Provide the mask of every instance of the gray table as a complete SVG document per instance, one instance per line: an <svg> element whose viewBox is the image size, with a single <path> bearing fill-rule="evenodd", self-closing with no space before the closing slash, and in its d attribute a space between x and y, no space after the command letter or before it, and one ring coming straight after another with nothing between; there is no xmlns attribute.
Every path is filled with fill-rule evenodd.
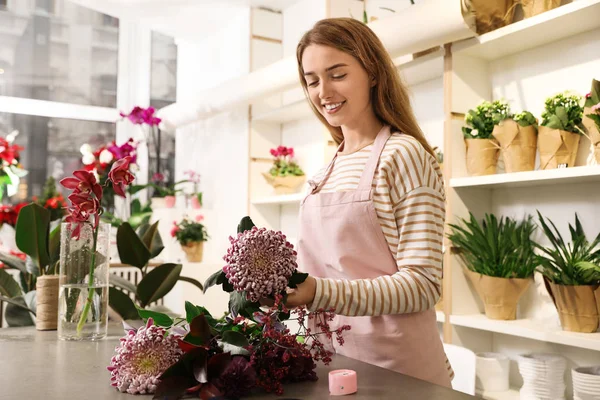
<svg viewBox="0 0 600 400"><path fill-rule="evenodd" d="M113 324L109 331L109 337L99 342L66 342L57 340L57 331L38 332L33 328L10 328L0 329L0 400L20 400L41 399L45 400L82 399L150 399L150 396L137 397L117 392L110 384L110 375L106 368L112 356L119 339L123 334L122 327ZM335 369L347 368L357 371L359 386L358 394L347 397L355 400L364 399L459 400L472 399L473 397L358 361L340 356L335 356L333 362L328 366L319 365L317 372L319 377L318 382L308 382L286 385L284 396L257 394L251 397L257 399L307 399L344 398L328 396L328 371Z"/></svg>

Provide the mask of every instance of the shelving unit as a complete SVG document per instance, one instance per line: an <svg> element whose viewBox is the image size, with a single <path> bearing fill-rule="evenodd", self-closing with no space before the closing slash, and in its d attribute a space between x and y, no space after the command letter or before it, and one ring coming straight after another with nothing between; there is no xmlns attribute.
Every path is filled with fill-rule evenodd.
<svg viewBox="0 0 600 400"><path fill-rule="evenodd" d="M279 205L298 204L301 202L304 196L303 193L298 193L294 194L280 195L258 198L252 201L252 205Z"/></svg>

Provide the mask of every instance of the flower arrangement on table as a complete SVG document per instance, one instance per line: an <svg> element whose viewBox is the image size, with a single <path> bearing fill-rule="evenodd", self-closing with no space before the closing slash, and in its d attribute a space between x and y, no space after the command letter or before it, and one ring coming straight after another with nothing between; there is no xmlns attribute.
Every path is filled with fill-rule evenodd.
<svg viewBox="0 0 600 400"><path fill-rule="evenodd" d="M203 307L186 302L186 318L172 318L163 314L140 310L140 315L147 323L138 329L125 325L126 333L108 367L111 374L111 384L120 391L135 394L155 393L155 398L162 398L168 394L169 398L176 399L191 395L205 399L221 397L236 398L250 394L255 388L282 395L284 382L316 381L315 362L330 363L332 354L319 339L323 335L328 339L335 338L341 346L344 341L343 332L351 328L346 325L332 331L329 325L335 315L331 311L319 310L308 315L306 308L289 310L284 306L287 288L296 288L307 276L297 271L296 252L282 233L256 227L246 216L238 226L238 235L230 238L230 246L224 258L227 265L207 279L204 289L220 284L223 290L230 293L229 312L220 318L215 318ZM283 323L293 315L300 327L298 333L291 333ZM274 306L261 308L259 300L265 298L273 298ZM317 326L315 331L308 326Z"/></svg>
<svg viewBox="0 0 600 400"><path fill-rule="evenodd" d="M201 208L203 201L203 193L198 190L198 185L200 182L200 174L192 170L188 170L184 172L184 175L188 176L188 181L193 183L193 191L191 194L191 202L192 208L197 209Z"/></svg>
<svg viewBox="0 0 600 400"><path fill-rule="evenodd" d="M113 141L94 150L89 144L84 144L81 148L83 169L92 172L95 176L99 184L104 187L101 206L106 210L114 210L114 193L110 186L106 185L108 178L108 174L115 163L124 158L129 157L129 173L134 174L138 169L137 162L137 149L138 143L132 137L119 146Z"/></svg>
<svg viewBox="0 0 600 400"><path fill-rule="evenodd" d="M545 100L545 109L541 116L542 120L539 129L538 149L540 154L540 169L548 169L568 167L574 166L581 136L584 132L582 123L583 117L583 109L581 96L567 92L560 93Z"/></svg>
<svg viewBox="0 0 600 400"><path fill-rule="evenodd" d="M274 158L273 164L268 173L262 173L269 184L274 187L276 194L288 194L296 192L299 187L305 182L305 175L303 171L294 159L294 149L291 147L279 146L270 150L270 153Z"/></svg>
<svg viewBox="0 0 600 400"><path fill-rule="evenodd" d="M186 254L186 257L189 262L201 262L203 258L203 252L204 242L208 240L209 238L206 228L202 223L205 218L201 215L197 215L194 222L187 217L186 217L180 222L173 221L173 227L171 230L171 236L177 240Z"/></svg>
<svg viewBox="0 0 600 400"><path fill-rule="evenodd" d="M9 197L13 195L17 192L20 179L25 176L27 172L20 163L20 153L24 148L20 146L13 144L14 140L18 134L18 131L13 131L5 137L0 137L0 201L5 195Z"/></svg>

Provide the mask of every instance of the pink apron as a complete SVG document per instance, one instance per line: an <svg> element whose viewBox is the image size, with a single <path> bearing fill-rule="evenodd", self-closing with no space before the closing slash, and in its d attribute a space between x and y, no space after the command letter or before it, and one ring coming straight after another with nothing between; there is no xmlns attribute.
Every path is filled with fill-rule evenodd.
<svg viewBox="0 0 600 400"><path fill-rule="evenodd" d="M317 193L331 173L337 153L327 168L320 183L312 183L312 191L302 202L300 210L300 228L298 250L298 263L301 269L316 277L351 280L358 279L372 279L384 275L392 275L398 271L395 259L380 227L372 199L372 183L381 153L390 135L390 127L384 127L378 134L356 190L330 193ZM343 355L440 385L451 387L449 372L446 365L446 359L436 322L435 311L431 309L423 312L372 317L366 316L355 317L337 316L331 325L334 328L348 323L352 330L344 332L345 342L341 348L334 339L331 343L337 354Z"/></svg>

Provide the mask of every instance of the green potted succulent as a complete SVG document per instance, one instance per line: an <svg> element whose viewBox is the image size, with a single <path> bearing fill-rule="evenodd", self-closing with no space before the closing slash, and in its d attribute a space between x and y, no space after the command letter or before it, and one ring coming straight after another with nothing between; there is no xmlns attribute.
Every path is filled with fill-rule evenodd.
<svg viewBox="0 0 600 400"><path fill-rule="evenodd" d="M188 216L178 223L175 220L171 232L171 236L177 240L186 254L186 258L188 262L201 262L203 259L204 244L209 238L206 228L202 223L204 218L202 215L198 215L193 222Z"/></svg>
<svg viewBox="0 0 600 400"><path fill-rule="evenodd" d="M534 251L534 243L531 237L536 228L530 216L520 222L507 217L498 218L492 214L486 214L481 225L471 213L469 219L459 219L459 224L449 224L450 230L448 236L452 243L453 249L458 255L463 263L465 274L472 283L484 304L486 316L492 319L511 320L516 318L517 304L520 297L527 289L532 281L533 274L538 264Z"/></svg>
<svg viewBox="0 0 600 400"><path fill-rule="evenodd" d="M581 96L566 92L555 95L545 100L545 109L542 115L542 122L539 127L538 148L540 155L540 170L569 167L574 167L581 136L583 132L583 108L581 104Z"/></svg>
<svg viewBox="0 0 600 400"><path fill-rule="evenodd" d="M501 121L508 118L508 105L502 101L498 100L493 102L484 101L478 105L473 109L469 110L465 117L465 125L462 129L466 147L466 161L467 171L470 176L477 176L495 174L496 170L499 153L499 145L492 135L495 126Z"/></svg>
<svg viewBox="0 0 600 400"><path fill-rule="evenodd" d="M539 221L550 246L535 245L542 252L537 257L547 290L551 296L557 309L563 330L588 333L597 331L600 325L600 233L590 243L576 214L574 227L569 223L570 243L566 242L552 221L547 222L538 211Z"/></svg>
<svg viewBox="0 0 600 400"><path fill-rule="evenodd" d="M274 158L273 164L268 173L262 173L269 184L273 186L276 194L288 194L296 192L301 185L305 182L306 178L303 171L294 159L294 149L290 147L280 146L269 151Z"/></svg>

